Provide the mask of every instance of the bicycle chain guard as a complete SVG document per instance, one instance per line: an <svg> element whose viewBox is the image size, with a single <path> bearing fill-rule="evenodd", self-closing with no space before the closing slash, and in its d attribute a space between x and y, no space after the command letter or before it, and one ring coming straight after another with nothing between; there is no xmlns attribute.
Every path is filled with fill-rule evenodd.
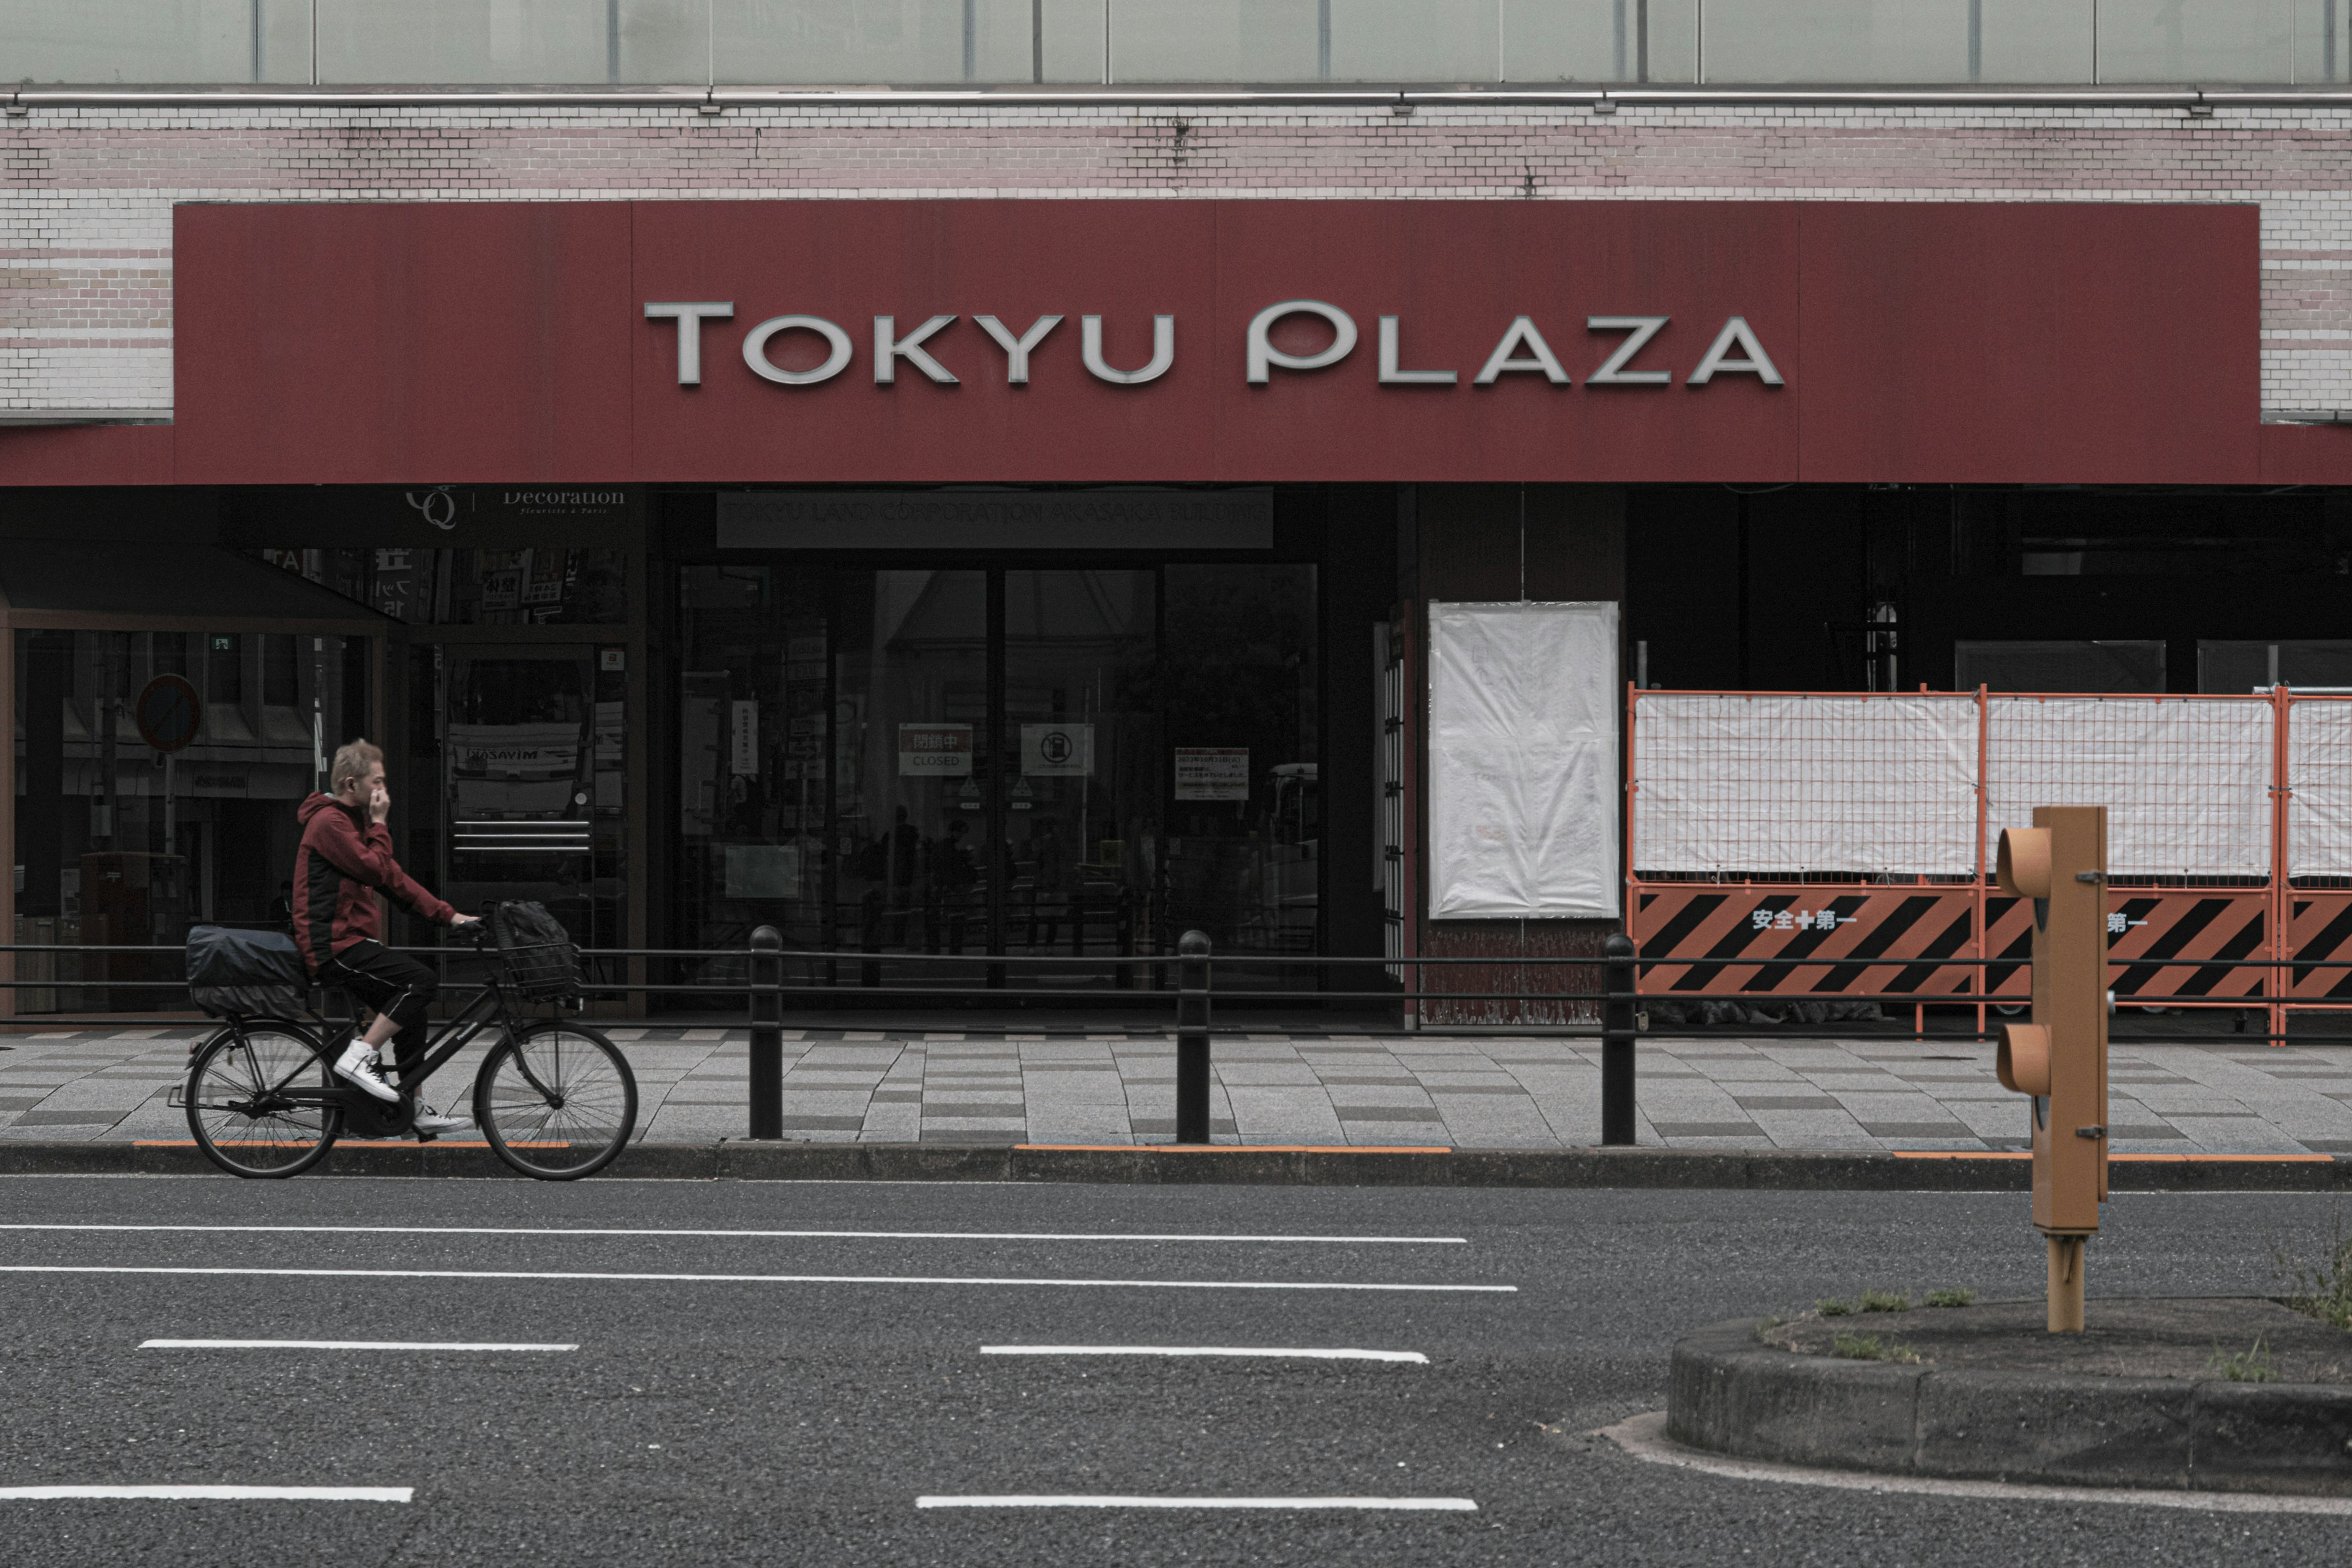
<svg viewBox="0 0 2352 1568"><path fill-rule="evenodd" d="M415 1098L404 1092L397 1101L387 1104L355 1088L343 1089L345 1135L362 1140L402 1138L413 1130Z"/></svg>

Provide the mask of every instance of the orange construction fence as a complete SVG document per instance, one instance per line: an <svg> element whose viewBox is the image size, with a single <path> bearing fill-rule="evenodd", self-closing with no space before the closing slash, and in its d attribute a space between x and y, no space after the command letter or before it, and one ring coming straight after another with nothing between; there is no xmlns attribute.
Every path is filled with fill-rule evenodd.
<svg viewBox="0 0 2352 1568"><path fill-rule="evenodd" d="M2030 910L1992 886L1992 852L2001 827L2026 824L2035 805L2105 805L2110 808L2110 951L2118 1005L2263 1010L2276 1037L2293 1009L2352 1008L2352 969L2322 966L2352 958L2352 699L2279 689L2248 696L1629 691L1626 729L1626 917L1643 994L1779 1003L1857 998L1976 1005L2027 997Z"/></svg>

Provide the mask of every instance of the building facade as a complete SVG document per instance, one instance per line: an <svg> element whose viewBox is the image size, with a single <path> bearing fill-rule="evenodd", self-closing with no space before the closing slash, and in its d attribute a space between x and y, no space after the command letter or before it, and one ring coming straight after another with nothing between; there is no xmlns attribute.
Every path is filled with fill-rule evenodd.
<svg viewBox="0 0 2352 1568"><path fill-rule="evenodd" d="M192 918L267 923L319 756L362 731L393 751L405 858L458 902L538 896L598 946L731 948L771 923L796 952L1067 957L1051 983L1092 992L1152 983L1108 960L1165 952L1196 927L1280 983L1349 988L1282 957L1591 952L1618 911L1555 901L1456 920L1432 902L1428 605L1614 605L1615 689L2242 691L2263 683L2352 684L2352 210L2337 151L2352 123L2336 6L2283 7L2281 28L2169 46L2119 25L2081 61L2065 35L1935 46L1901 88L1843 88L1914 57L1775 56L1742 11L1596 6L1530 81L1353 89L1348 13L1191 63L1154 6L1064 47L1058 7L967 7L892 89L729 85L730 50L631 89L622 34L583 33L579 86L490 88L464 38L414 61L320 28L296 40L259 5L212 73L26 86L7 107L0 300L0 585L9 593L20 938L163 941ZM167 676L194 688L204 717L179 750L149 744L141 702ZM1541 39L1539 9L1463 7L1447 47ZM269 64L310 43L322 86ZM741 81L790 80L743 41ZM429 88L373 86L393 69L441 70Z"/></svg>

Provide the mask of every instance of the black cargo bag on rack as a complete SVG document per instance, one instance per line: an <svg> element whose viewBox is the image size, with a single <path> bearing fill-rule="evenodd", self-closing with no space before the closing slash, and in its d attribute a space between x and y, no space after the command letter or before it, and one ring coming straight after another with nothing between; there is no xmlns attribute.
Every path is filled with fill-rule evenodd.
<svg viewBox="0 0 2352 1568"><path fill-rule="evenodd" d="M185 972L193 1001L212 1016L299 1016L309 1008L310 980L293 939L282 932L247 931L199 924L189 929L185 948Z"/></svg>
<svg viewBox="0 0 2352 1568"><path fill-rule="evenodd" d="M515 901L498 904L491 917L492 933L504 959L512 989L521 998L535 1001L572 1001L580 998L580 955L566 929L538 901Z"/></svg>

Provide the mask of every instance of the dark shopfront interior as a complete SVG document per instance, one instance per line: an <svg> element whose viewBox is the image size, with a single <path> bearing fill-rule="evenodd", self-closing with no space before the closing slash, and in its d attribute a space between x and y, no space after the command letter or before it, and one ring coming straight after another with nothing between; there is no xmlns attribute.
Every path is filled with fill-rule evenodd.
<svg viewBox="0 0 2352 1568"><path fill-rule="evenodd" d="M268 925L319 754L352 733L373 732L390 752L404 860L464 907L501 896L542 899L591 944L733 949L770 923L793 952L1025 956L1019 972L1101 1007L1155 977L1107 961L1167 952L1186 928L1268 961L1381 953L1373 629L1407 601L1623 598L1626 676L1673 688L2242 690L2267 681L2352 686L2352 510L2337 491L1518 486L1287 485L1263 491L1264 537L1134 549L1100 536L1037 548L721 548L717 489L15 490L0 500L0 584L9 594L19 942L96 941L94 880L138 861L147 901L107 912L110 942L174 940L191 920ZM1423 922L1422 952L1586 952L1598 922ZM143 744L123 705L161 674L188 679L206 704L203 733L169 761ZM855 992L941 974L933 964L846 965L812 959L799 972ZM18 998L26 1013L99 1008L101 996L66 984ZM1271 961L1256 977L1310 987L1311 967ZM740 975L731 959L677 974Z"/></svg>

